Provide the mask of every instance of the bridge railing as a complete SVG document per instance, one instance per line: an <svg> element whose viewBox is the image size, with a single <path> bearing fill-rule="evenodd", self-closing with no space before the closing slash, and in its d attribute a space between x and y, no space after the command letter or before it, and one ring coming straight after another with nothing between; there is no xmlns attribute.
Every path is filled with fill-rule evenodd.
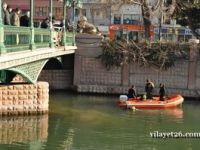
<svg viewBox="0 0 200 150"><path fill-rule="evenodd" d="M55 36L58 34L54 34L57 31L52 31L53 33L54 36L52 37L50 29L34 28L34 32L32 32L31 28L29 27L20 27L4 25L3 27L4 37L4 43L6 51L6 53L16 52L25 51L31 50L31 44L32 38L34 38L34 42L35 48L43 48L48 47L50 46L50 42L52 41L56 43L57 42ZM66 31L66 37L64 42L66 46L73 46L75 42L75 33ZM32 34L33 33L34 33L33 37ZM54 39L51 40L51 37L52 38ZM58 39L61 41L63 40ZM63 35L63 33L60 34Z"/></svg>
<svg viewBox="0 0 200 150"><path fill-rule="evenodd" d="M49 43L51 39L51 31L52 30L48 29L34 28L34 42L36 46L36 48L47 47L49 47Z"/></svg>
<svg viewBox="0 0 200 150"><path fill-rule="evenodd" d="M75 34L74 36L75 33L71 32L66 32L66 41L65 42L67 46L73 46L73 45L75 42L75 37L74 39Z"/></svg>
<svg viewBox="0 0 200 150"><path fill-rule="evenodd" d="M25 27L7 26L5 24L4 29L4 42L7 54L8 53L13 52L17 52L26 50L30 50L31 38L31 28L29 27ZM37 49L38 48L45 47L49 47L49 43L51 38L51 33L50 29L48 29L34 28L34 43Z"/></svg>
<svg viewBox="0 0 200 150"><path fill-rule="evenodd" d="M24 50L29 50L31 34L31 31L29 27L24 27L8 26L4 26L4 42L6 50L7 53L14 52L16 52Z"/></svg>

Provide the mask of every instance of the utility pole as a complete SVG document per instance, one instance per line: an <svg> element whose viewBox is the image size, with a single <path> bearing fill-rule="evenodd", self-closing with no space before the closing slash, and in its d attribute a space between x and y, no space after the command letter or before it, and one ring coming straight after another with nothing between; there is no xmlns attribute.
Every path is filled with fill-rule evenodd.
<svg viewBox="0 0 200 150"><path fill-rule="evenodd" d="M162 2L160 4L161 15L159 21L159 41L163 40L162 39L161 37L162 33L161 33L163 21L163 9L165 0L162 0Z"/></svg>
<svg viewBox="0 0 200 150"><path fill-rule="evenodd" d="M4 43L4 21L2 15L3 11L1 6L0 11L0 55L3 54L7 53L6 52L6 49ZM0 4L2 4L2 0L0 0Z"/></svg>
<svg viewBox="0 0 200 150"><path fill-rule="evenodd" d="M35 41L34 38L35 38L34 35L34 27L33 16L34 2L33 0L30 0L30 23L31 35L31 39L30 43L31 41L30 45L30 49L33 50L36 48L34 41Z"/></svg>

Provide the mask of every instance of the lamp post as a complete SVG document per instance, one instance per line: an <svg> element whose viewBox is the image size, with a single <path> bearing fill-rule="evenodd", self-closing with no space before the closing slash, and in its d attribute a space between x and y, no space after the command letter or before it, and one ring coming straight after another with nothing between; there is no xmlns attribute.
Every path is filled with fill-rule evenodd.
<svg viewBox="0 0 200 150"><path fill-rule="evenodd" d="M72 8L72 20L73 34L73 42L72 43L74 47L75 45L75 8L81 8L82 6L82 0L65 0L64 5L65 6L64 9L63 7L64 11L66 11L66 7L68 7ZM65 18L66 14L65 13L67 12L63 12ZM67 38L65 37L64 37L65 40ZM66 34L64 35L66 36Z"/></svg>
<svg viewBox="0 0 200 150"><path fill-rule="evenodd" d="M0 7L0 55L6 53L6 51L4 43L4 22L3 24L4 21L2 17L2 12L3 14L2 10L3 12L2 7ZM2 0L0 0L0 4L2 4Z"/></svg>
<svg viewBox="0 0 200 150"><path fill-rule="evenodd" d="M50 38L51 36L49 45L52 49L54 47L53 34L53 26L52 22L53 10L53 1L51 0L49 0L49 19L50 25L49 23L50 27Z"/></svg>
<svg viewBox="0 0 200 150"><path fill-rule="evenodd" d="M71 2L72 12L72 22L73 36L73 46L75 46L75 10L76 0L72 0Z"/></svg>
<svg viewBox="0 0 200 150"><path fill-rule="evenodd" d="M73 34L73 46L75 46L75 8L79 8L82 7L81 2L81 0L70 0L72 11L72 20Z"/></svg>
<svg viewBox="0 0 200 150"><path fill-rule="evenodd" d="M166 2L165 0L162 0L160 4L161 12L159 20L159 36L158 34L159 38L159 42L163 41L162 40L162 31L163 17L163 9Z"/></svg>
<svg viewBox="0 0 200 150"><path fill-rule="evenodd" d="M35 39L34 35L34 31L35 33L34 29L33 14L34 5L34 1L32 0L30 0L30 23L31 37L30 45L30 49L33 50L36 48L35 44L34 40L35 42L34 37Z"/></svg>

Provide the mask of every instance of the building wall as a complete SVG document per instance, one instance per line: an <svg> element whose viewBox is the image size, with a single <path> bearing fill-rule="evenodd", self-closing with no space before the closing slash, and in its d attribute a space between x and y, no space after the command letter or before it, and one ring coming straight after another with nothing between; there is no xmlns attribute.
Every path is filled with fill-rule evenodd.
<svg viewBox="0 0 200 150"><path fill-rule="evenodd" d="M111 6L106 2L108 1L104 1L88 0L83 0L82 16L83 15L85 15L87 17L88 21L96 25L96 26L103 25L107 25L107 27L110 23L110 12Z"/></svg>
<svg viewBox="0 0 200 150"><path fill-rule="evenodd" d="M49 0L34 0L34 19L37 20L42 20L46 18L47 16L48 18L49 12ZM29 0L17 0L17 3L16 0L5 0L3 1L10 5L13 9L18 8L22 10L23 11L31 10L30 9L30 5ZM58 2L57 0L53 0L53 17L54 15L57 20L63 19L62 18L62 3Z"/></svg>
<svg viewBox="0 0 200 150"><path fill-rule="evenodd" d="M190 60L176 60L175 66L166 71L159 71L149 67L142 67L137 64L132 64L123 66L118 68L113 68L108 71L105 67L97 57L101 54L101 49L99 46L100 39L96 39L96 45L94 41L89 46L88 42L92 38L88 34L88 36L81 37L77 37L77 44L78 48L75 55L74 78L74 86L76 86L78 92L106 93L113 93L118 94L127 93L128 88L133 84L136 85L138 93L144 93L144 87L147 79L151 79L155 83L156 87L154 94L158 94L159 83L164 83L167 88L167 94L175 94L179 93L185 96L200 97L200 66L200 60L196 61L195 60L194 56L190 56ZM192 54L194 50L191 49ZM195 56L200 57L195 54Z"/></svg>
<svg viewBox="0 0 200 150"><path fill-rule="evenodd" d="M87 1L83 2L83 15L86 15L88 18L90 23L91 22L92 22L96 25L103 24L107 24L109 23L109 19L103 15L103 14L100 9L94 12L94 16L95 20L93 21L92 21L91 17L90 8L94 6L98 6L99 2L92 2L95 0L89 0L91 1ZM49 0L34 0L34 19L37 20L42 20L49 16ZM10 5L14 9L18 7L19 8L24 12L30 9L29 0L17 0L17 2L16 4L16 0L4 0L6 3ZM63 3L56 0L53 0L53 16L54 16L56 20L60 20L63 18L62 15L62 11ZM69 20L72 21L72 10L68 9L70 10L67 10L67 15ZM75 17L76 22L77 22L80 16L78 12ZM93 3L92 5L90 4Z"/></svg>

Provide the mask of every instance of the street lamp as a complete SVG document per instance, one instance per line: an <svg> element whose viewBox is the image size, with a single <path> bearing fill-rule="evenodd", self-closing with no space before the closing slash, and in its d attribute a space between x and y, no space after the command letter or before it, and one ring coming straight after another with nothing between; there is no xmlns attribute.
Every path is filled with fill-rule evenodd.
<svg viewBox="0 0 200 150"><path fill-rule="evenodd" d="M72 21L73 31L74 32L75 25L74 27L75 23L75 8L81 8L82 6L81 0L68 0L66 5L68 5L66 6L72 8L72 19L71 17Z"/></svg>
<svg viewBox="0 0 200 150"><path fill-rule="evenodd" d="M67 7L72 8L72 22L73 36L73 46L75 46L75 8L81 8L82 6L82 0L65 0L64 6L65 4L64 11L66 11L65 7L66 8ZM64 14L64 18L65 20L65 16Z"/></svg>

